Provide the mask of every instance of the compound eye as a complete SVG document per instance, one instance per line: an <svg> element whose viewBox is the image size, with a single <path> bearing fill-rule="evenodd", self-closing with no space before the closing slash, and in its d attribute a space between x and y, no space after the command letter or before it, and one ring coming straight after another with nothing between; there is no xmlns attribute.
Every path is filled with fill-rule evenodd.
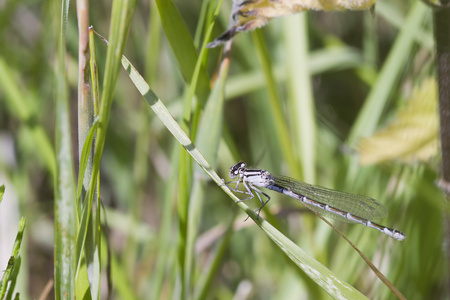
<svg viewBox="0 0 450 300"><path fill-rule="evenodd" d="M230 178L236 178L241 172L245 171L246 165L243 161L237 163L230 168L230 175L229 173Z"/></svg>

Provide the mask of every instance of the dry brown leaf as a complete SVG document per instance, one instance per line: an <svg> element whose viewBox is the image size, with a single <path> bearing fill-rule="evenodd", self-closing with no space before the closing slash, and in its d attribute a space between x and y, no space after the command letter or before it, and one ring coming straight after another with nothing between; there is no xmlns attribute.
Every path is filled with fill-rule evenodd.
<svg viewBox="0 0 450 300"><path fill-rule="evenodd" d="M296 13L307 10L320 10L324 11L343 10L362 10L372 8L376 0L256 0L244 1L234 1L232 12L232 20L229 29L206 47L212 48L221 44L232 38L237 32L252 30L264 26L271 19Z"/></svg>

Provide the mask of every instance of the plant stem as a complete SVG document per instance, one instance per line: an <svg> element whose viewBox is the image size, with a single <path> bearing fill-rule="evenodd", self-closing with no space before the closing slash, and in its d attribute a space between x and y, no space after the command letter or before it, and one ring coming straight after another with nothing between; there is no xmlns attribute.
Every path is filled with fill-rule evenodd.
<svg viewBox="0 0 450 300"><path fill-rule="evenodd" d="M447 1L441 1L442 5L447 4L446 7L438 8L434 9L433 13L434 29L434 34L436 46L436 57L439 98L440 130L442 161L442 178L445 186L444 190L447 200L447 206L450 200L450 115L450 37L449 33L450 25L450 8ZM450 261L450 217L448 209L444 209L444 226L446 237L445 247L447 263ZM447 272L447 295L450 295L450 277Z"/></svg>

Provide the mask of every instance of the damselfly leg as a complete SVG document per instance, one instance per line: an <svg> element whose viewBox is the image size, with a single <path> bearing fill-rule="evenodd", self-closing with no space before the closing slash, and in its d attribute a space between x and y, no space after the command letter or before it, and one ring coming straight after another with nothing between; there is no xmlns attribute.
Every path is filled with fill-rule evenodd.
<svg viewBox="0 0 450 300"><path fill-rule="evenodd" d="M271 197L257 188L251 185L249 186L246 181L242 180L242 177L240 176L239 180L231 181L223 183L231 190L235 192L241 193L249 196L243 199L241 199L236 202L243 202L254 198L256 193L256 195L262 205L257 209L253 211L257 214L257 219L259 219L260 213L264 206L270 201ZM239 190L239 186L241 182L245 189L245 191L243 191ZM261 195L265 196L268 199L265 201L262 200ZM228 184L234 184L235 182L236 184L235 188L233 188Z"/></svg>

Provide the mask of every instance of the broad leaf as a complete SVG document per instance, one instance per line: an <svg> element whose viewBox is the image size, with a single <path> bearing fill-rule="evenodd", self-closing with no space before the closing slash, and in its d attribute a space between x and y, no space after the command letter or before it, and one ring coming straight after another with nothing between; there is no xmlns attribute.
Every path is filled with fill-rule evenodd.
<svg viewBox="0 0 450 300"><path fill-rule="evenodd" d="M371 164L389 161L390 160L399 160L405 162L418 161L425 161L436 155L438 147L438 134L437 95L437 88L435 80L431 79L427 79L413 92L405 107L400 109L394 121L385 128L380 130L370 137L362 140L359 144L360 164Z"/></svg>

